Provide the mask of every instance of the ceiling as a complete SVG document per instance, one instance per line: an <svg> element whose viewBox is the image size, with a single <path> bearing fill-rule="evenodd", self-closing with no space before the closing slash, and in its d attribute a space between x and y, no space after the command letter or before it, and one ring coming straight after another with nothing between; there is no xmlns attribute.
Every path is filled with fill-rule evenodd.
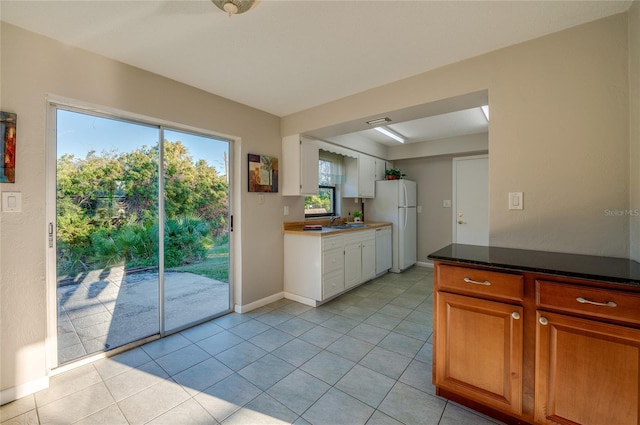
<svg viewBox="0 0 640 425"><path fill-rule="evenodd" d="M207 0L144 0L24 1L0 0L0 19L11 24L146 70L282 117L347 96L494 50L627 10L632 1L613 0L599 1L537 1L323 0L262 0L248 13L229 17ZM408 124L396 128L412 141L433 137L416 130L421 124L430 123L429 131L443 133L434 129L433 121L443 122L442 127L451 126L451 115ZM464 127L450 130L460 132L481 124L479 109L460 113L469 118Z"/></svg>
<svg viewBox="0 0 640 425"><path fill-rule="evenodd" d="M488 132L488 120L482 111L480 107L473 108L450 112L403 122L390 122L386 126L406 139L403 143L407 144L444 139L459 136ZM346 145L358 138L363 140L376 142L388 146L398 146L399 142L369 127L369 129L325 138L326 140Z"/></svg>

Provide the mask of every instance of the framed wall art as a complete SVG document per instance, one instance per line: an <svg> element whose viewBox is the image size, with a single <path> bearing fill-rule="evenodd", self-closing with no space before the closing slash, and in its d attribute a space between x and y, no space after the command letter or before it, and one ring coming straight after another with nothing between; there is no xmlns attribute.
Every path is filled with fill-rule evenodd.
<svg viewBox="0 0 640 425"><path fill-rule="evenodd" d="M248 188L249 192L278 192L278 158L262 155L252 154L248 154L248 159L249 165L248 169L249 177L248 182L249 180Z"/></svg>
<svg viewBox="0 0 640 425"><path fill-rule="evenodd" d="M16 128L17 116L15 113L3 112L0 111L0 133L2 136L0 140L0 153L2 156L0 159L0 183L15 183L15 169L16 147Z"/></svg>

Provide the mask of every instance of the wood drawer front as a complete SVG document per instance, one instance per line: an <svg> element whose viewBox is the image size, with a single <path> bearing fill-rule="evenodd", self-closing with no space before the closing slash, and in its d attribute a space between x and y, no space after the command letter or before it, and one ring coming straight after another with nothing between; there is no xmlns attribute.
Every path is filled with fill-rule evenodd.
<svg viewBox="0 0 640 425"><path fill-rule="evenodd" d="M323 251L325 251L337 248L342 248L344 245L343 237L341 235L338 235L334 236L327 236L323 237L322 241L322 245Z"/></svg>
<svg viewBox="0 0 640 425"><path fill-rule="evenodd" d="M323 252L323 273L326 273L338 270L344 270L344 253L343 249L333 249L335 250L327 251Z"/></svg>
<svg viewBox="0 0 640 425"><path fill-rule="evenodd" d="M536 280L536 286L537 306L539 307L592 316L596 318L608 319L627 322L640 325L640 296L633 294L619 291L588 287L563 284L542 280ZM599 303L605 305L595 305L591 302Z"/></svg>
<svg viewBox="0 0 640 425"><path fill-rule="evenodd" d="M438 265L438 283L439 289L449 290L469 294L474 294L502 298L507 300L522 301L524 296L524 282L523 277L519 275L488 271L470 268L445 265Z"/></svg>

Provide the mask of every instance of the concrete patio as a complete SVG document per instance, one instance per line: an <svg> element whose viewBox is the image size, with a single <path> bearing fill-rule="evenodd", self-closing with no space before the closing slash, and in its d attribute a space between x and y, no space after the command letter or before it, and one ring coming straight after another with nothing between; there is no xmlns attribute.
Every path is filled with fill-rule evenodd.
<svg viewBox="0 0 640 425"><path fill-rule="evenodd" d="M59 365L86 355L114 348L159 332L158 272L125 273L123 266L89 272L76 278L73 282L57 288L58 313L58 351ZM165 330L175 329L226 311L229 307L229 284L191 273L175 272L165 272Z"/></svg>

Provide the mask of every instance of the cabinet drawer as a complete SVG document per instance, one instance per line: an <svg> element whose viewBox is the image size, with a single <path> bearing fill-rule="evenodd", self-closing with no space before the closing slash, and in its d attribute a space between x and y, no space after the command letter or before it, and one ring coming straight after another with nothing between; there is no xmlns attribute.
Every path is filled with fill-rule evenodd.
<svg viewBox="0 0 640 425"><path fill-rule="evenodd" d="M633 294L619 291L588 287L563 284L542 280L536 280L536 286L537 306L539 307L592 316L598 318L608 319L627 322L640 325L640 296Z"/></svg>
<svg viewBox="0 0 640 425"><path fill-rule="evenodd" d="M332 250L323 252L323 274L338 270L342 271L344 268L344 252L342 248Z"/></svg>
<svg viewBox="0 0 640 425"><path fill-rule="evenodd" d="M342 235L337 235L335 236L327 236L323 237L322 242L322 247L323 251L325 251L337 248L342 248L344 244Z"/></svg>
<svg viewBox="0 0 640 425"><path fill-rule="evenodd" d="M523 277L519 275L495 272L470 268L444 265L439 265L437 270L438 276L438 283L439 289L468 294L481 295L509 300L522 301L524 296Z"/></svg>
<svg viewBox="0 0 640 425"><path fill-rule="evenodd" d="M323 275L323 285L322 298L325 299L332 296L337 294L344 290L344 271L340 270Z"/></svg>

